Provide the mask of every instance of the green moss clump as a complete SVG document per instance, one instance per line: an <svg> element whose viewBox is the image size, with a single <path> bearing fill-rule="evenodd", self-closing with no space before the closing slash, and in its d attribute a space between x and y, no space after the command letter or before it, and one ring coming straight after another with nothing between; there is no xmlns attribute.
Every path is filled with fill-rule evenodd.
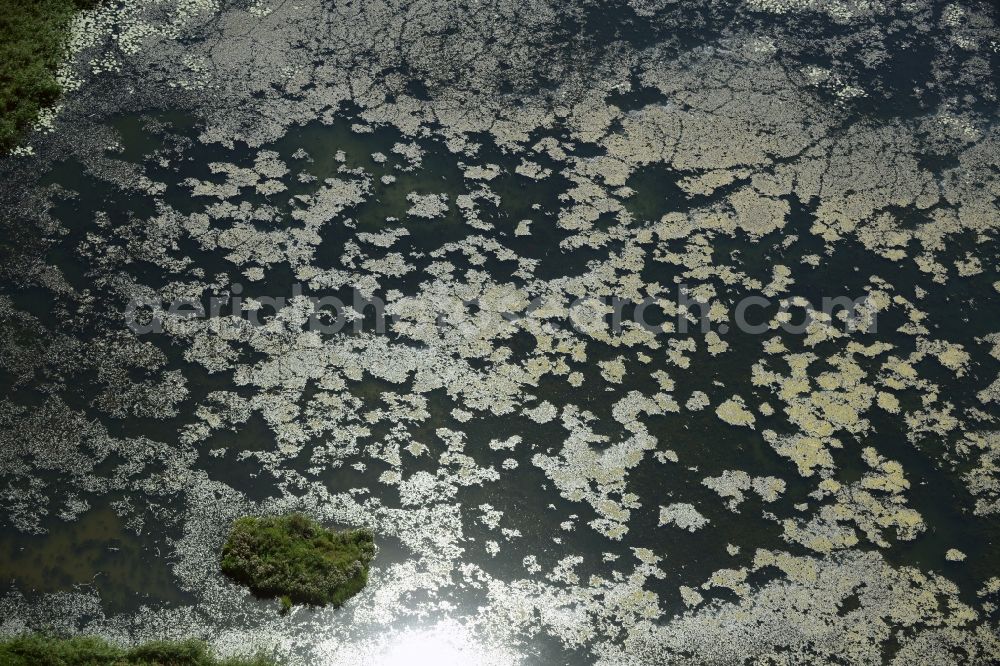
<svg viewBox="0 0 1000 666"><path fill-rule="evenodd" d="M122 648L95 637L81 636L69 638L59 638L42 635L30 634L15 637L0 641L0 664L7 666L273 666L277 663L272 659L261 656L246 658L218 658L212 655L205 643L196 640L151 642L134 648Z"/></svg>
<svg viewBox="0 0 1000 666"><path fill-rule="evenodd" d="M293 603L338 606L362 589L367 583L369 565L375 551L372 531L368 529L333 531L300 514L275 517L243 517L234 522L231 533L223 547L221 565L225 574L246 585L256 594L263 597L286 597Z"/></svg>
<svg viewBox="0 0 1000 666"><path fill-rule="evenodd" d="M77 10L93 6L96 0L0 0L0 153L13 148L24 130L33 122L41 109L54 103L62 92L54 75L65 51L70 21Z"/></svg>

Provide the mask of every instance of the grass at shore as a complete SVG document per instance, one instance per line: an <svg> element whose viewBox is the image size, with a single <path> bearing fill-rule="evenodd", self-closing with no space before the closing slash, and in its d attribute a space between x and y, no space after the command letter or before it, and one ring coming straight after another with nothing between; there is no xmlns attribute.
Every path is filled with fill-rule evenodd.
<svg viewBox="0 0 1000 666"><path fill-rule="evenodd" d="M41 109L51 105L57 100L61 92L55 73L65 52L70 22L75 12L94 5L97 0L0 0L0 154L15 146L23 133L35 119Z"/></svg>
<svg viewBox="0 0 1000 666"><path fill-rule="evenodd" d="M246 658L219 658L212 655L205 643L196 640L151 642L134 648L122 648L95 637L81 636L69 638L58 638L41 635L29 634L0 641L0 664L7 666L274 666L276 661L262 656Z"/></svg>
<svg viewBox="0 0 1000 666"><path fill-rule="evenodd" d="M265 597L281 597L284 612L294 603L338 606L362 589L367 582L369 564L375 552L372 532L367 529L332 531L299 513L287 516L269 517L246 517L236 520L222 551L221 567L225 574L246 585L257 595Z"/></svg>

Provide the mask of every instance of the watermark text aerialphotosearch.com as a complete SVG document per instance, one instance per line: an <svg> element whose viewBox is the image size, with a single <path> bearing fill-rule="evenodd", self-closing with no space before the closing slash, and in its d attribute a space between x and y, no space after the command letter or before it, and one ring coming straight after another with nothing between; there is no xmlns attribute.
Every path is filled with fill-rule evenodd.
<svg viewBox="0 0 1000 666"><path fill-rule="evenodd" d="M876 333L876 312L866 295L854 298L847 296L824 297L815 303L801 297L773 298L758 294L744 296L723 307L719 301L708 303L697 298L683 285L679 285L674 298L650 297L637 301L610 296L580 297L563 304L563 308L553 308L551 299L541 296L529 299L520 295L513 297L509 308L490 302L490 309L511 325L524 318L545 318L550 325L564 325L582 333L593 333L602 328L614 335L637 326L654 334L728 333L734 330L745 334L760 335L776 329L791 334L805 334L818 322L866 333ZM242 285L235 283L229 292L204 299L178 298L165 302L149 298L133 298L127 305L125 315L128 326L137 334L162 333L165 325L221 317L242 319L253 326L264 326L289 307L305 311L304 329L322 334L373 332L384 335L402 318L397 302L387 303L378 296L367 296L356 290L346 299L333 295L304 295L303 285L293 285L291 296L266 296L244 297ZM419 300L421 307L428 308L441 327L474 326L471 314L483 309L484 304L477 299L444 298Z"/></svg>

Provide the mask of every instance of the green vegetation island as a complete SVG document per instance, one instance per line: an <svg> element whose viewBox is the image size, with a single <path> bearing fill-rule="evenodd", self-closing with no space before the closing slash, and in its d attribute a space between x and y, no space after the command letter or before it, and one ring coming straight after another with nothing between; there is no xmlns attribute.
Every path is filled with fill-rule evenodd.
<svg viewBox="0 0 1000 666"><path fill-rule="evenodd" d="M326 528L304 515L295 513L283 516L238 518L234 523L222 550L221 567L224 574L249 587L258 597L281 598L282 612L288 612L294 604L341 605L366 585L370 563L375 553L373 532L366 528L339 531ZM101 638L92 636L58 637L41 634L26 634L0 640L0 666L273 666L279 662L268 656L218 658L203 641L191 639L179 641L156 641L133 647L119 647Z"/></svg>
<svg viewBox="0 0 1000 666"><path fill-rule="evenodd" d="M205 643L197 640L171 641L157 641L130 648L119 647L101 638L86 636L62 638L39 635L23 635L0 641L0 663L4 666L273 666L278 663L273 659L265 656L221 658L214 656Z"/></svg>
<svg viewBox="0 0 1000 666"><path fill-rule="evenodd" d="M222 551L221 571L235 580L246 585L259 597L279 598L286 613L293 604L329 605L340 606L367 584L369 565L375 553L373 532L366 528L337 531L326 528L314 520L298 513L285 516L263 517L244 517L235 521Z"/></svg>
<svg viewBox="0 0 1000 666"><path fill-rule="evenodd" d="M35 120L40 110L55 103L62 91L56 76L56 72L66 50L72 18L77 11L95 6L98 0L0 0L0 154L12 149Z"/></svg>

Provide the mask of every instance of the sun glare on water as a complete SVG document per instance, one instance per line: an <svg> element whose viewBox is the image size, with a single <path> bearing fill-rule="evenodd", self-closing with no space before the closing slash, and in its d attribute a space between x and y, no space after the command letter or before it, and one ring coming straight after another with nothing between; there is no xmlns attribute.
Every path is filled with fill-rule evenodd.
<svg viewBox="0 0 1000 666"><path fill-rule="evenodd" d="M468 638L460 633L443 630L440 626L430 630L405 632L396 638L386 652L374 662L380 666L457 666L485 664L482 648L463 639Z"/></svg>
<svg viewBox="0 0 1000 666"><path fill-rule="evenodd" d="M428 627L408 629L388 637L375 648L369 644L361 648L363 655L343 646L331 651L338 656L330 666L344 664L367 664L373 666L513 666L521 662L510 650L489 646L474 638L466 627L454 622L444 622Z"/></svg>

